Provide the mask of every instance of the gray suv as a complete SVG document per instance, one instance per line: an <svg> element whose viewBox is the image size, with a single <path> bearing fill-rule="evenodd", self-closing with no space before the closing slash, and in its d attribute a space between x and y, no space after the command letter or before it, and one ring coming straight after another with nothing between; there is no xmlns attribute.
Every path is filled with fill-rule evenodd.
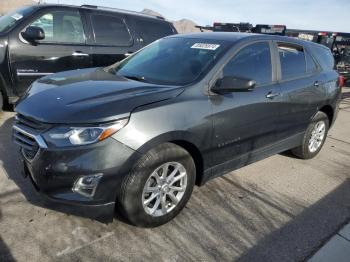
<svg viewBox="0 0 350 262"><path fill-rule="evenodd" d="M155 42L118 63L111 66L64 72L48 76L36 81L16 106L17 116L13 129L13 140L20 145L25 173L48 203L65 205L76 213L100 219L112 219L115 209L119 210L130 223L140 226L151 227L166 223L177 215L189 200L194 185L202 185L208 180L272 155L291 149L294 154L303 159L313 158L321 149L329 128L336 119L341 90L332 54L329 49L317 44L284 37L236 33L201 33L195 34L169 36Z"/></svg>

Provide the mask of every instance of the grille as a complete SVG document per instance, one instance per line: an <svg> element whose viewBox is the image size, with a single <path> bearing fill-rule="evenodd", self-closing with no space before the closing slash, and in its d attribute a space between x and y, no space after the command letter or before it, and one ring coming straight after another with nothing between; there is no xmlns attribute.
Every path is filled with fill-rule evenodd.
<svg viewBox="0 0 350 262"><path fill-rule="evenodd" d="M20 114L17 114L15 124L29 129L31 131L35 131L33 132L38 133L44 131L49 128L49 125L38 121L24 116Z"/></svg>
<svg viewBox="0 0 350 262"><path fill-rule="evenodd" d="M25 157L29 159L33 159L37 153L39 149L39 146L34 138L25 134L20 131L16 130L14 130L13 136L14 142L20 146Z"/></svg>
<svg viewBox="0 0 350 262"><path fill-rule="evenodd" d="M39 134L46 130L50 127L49 125L23 116L23 115L18 114L15 121L14 125L13 134L13 138L14 142L20 146L22 153L27 159L32 160L36 155L39 150L39 146L36 138Z"/></svg>

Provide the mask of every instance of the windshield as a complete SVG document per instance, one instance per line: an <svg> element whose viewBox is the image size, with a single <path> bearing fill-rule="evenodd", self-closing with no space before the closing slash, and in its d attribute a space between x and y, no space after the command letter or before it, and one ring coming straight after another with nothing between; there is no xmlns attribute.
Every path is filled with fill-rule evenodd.
<svg viewBox="0 0 350 262"><path fill-rule="evenodd" d="M228 43L224 41L213 40L195 39L175 37L158 40L136 54L108 68L112 73L132 79L156 84L173 85L188 85L207 73L210 69L228 48Z"/></svg>
<svg viewBox="0 0 350 262"><path fill-rule="evenodd" d="M33 7L23 7L25 8L21 8L9 13L4 15L5 16L0 16L0 33L4 33L8 31L14 27L20 20L29 14L32 13L35 8Z"/></svg>

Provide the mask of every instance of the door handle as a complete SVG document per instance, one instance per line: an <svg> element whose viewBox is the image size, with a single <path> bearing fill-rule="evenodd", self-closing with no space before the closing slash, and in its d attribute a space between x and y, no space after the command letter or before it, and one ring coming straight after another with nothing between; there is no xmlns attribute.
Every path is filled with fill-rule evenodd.
<svg viewBox="0 0 350 262"><path fill-rule="evenodd" d="M79 57L84 57L89 56L89 54L81 52L82 51L76 51L72 53L72 56Z"/></svg>
<svg viewBox="0 0 350 262"><path fill-rule="evenodd" d="M320 84L319 81L315 81L314 84L315 87L319 87Z"/></svg>
<svg viewBox="0 0 350 262"><path fill-rule="evenodd" d="M133 52L128 52L123 55L126 57L127 57L133 54Z"/></svg>
<svg viewBox="0 0 350 262"><path fill-rule="evenodd" d="M269 92L266 96L266 98L272 99L276 97L282 95L279 93L275 93Z"/></svg>

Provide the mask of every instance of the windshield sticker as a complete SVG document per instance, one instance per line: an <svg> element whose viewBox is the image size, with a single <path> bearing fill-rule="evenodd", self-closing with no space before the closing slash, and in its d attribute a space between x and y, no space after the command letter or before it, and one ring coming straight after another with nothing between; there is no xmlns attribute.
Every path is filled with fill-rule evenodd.
<svg viewBox="0 0 350 262"><path fill-rule="evenodd" d="M16 20L19 20L23 18L23 15L17 13L11 16L11 17Z"/></svg>
<svg viewBox="0 0 350 262"><path fill-rule="evenodd" d="M198 49L212 50L216 50L216 49L221 46L217 44L201 43L196 43L192 46L191 47L191 48Z"/></svg>

